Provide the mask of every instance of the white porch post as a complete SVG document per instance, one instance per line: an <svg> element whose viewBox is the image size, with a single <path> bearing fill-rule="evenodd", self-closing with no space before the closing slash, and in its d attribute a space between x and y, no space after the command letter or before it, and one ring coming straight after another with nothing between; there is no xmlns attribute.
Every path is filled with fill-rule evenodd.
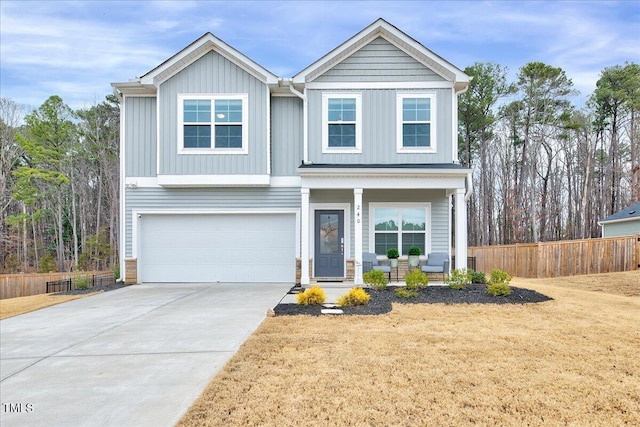
<svg viewBox="0 0 640 427"><path fill-rule="evenodd" d="M455 209L456 215L455 222L456 226L455 233L455 251L456 269L467 269L467 209L465 199L465 188L457 188L455 195Z"/></svg>
<svg viewBox="0 0 640 427"><path fill-rule="evenodd" d="M309 270L309 258L310 212L309 200L310 192L309 188L301 188L301 285L307 285L310 283Z"/></svg>
<svg viewBox="0 0 640 427"><path fill-rule="evenodd" d="M354 224L355 234L354 238L355 242L355 270L354 285L363 285L362 268L362 252L363 246L362 241L363 237L362 228L362 201L363 189L357 187L354 191Z"/></svg>

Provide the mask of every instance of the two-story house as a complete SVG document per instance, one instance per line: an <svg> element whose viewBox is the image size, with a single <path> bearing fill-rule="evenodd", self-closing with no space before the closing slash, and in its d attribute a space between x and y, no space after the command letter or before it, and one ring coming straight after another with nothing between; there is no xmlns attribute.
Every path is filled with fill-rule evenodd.
<svg viewBox="0 0 640 427"><path fill-rule="evenodd" d="M471 77L381 18L291 78L279 78L209 32L140 78L112 85L121 100L121 269L126 282L298 282L306 286L312 279L350 280L362 284L362 252L374 252L383 258L389 248L397 248L405 260L409 246L420 246L423 256L431 252L454 252L459 267L466 267L467 245L466 195L470 187L470 170L459 166L457 151L457 96L467 89Z"/></svg>

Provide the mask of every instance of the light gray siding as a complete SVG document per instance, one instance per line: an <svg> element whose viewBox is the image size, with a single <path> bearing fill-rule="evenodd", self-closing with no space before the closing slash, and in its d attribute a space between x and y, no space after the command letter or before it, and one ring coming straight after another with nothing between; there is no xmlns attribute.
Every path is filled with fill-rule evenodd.
<svg viewBox="0 0 640 427"><path fill-rule="evenodd" d="M603 226L603 237L612 237L633 235L640 234L640 219L637 220L621 222L611 223L605 223Z"/></svg>
<svg viewBox="0 0 640 427"><path fill-rule="evenodd" d="M371 82L428 81L443 81L443 78L414 59L393 45L382 37L378 37L332 68L315 79L316 82Z"/></svg>
<svg viewBox="0 0 640 427"><path fill-rule="evenodd" d="M449 226L449 199L446 195L444 190L365 190L363 194L363 250L369 253L370 217L369 203L416 203L431 202L431 250L434 252L449 252L449 237L450 233Z"/></svg>
<svg viewBox="0 0 640 427"><path fill-rule="evenodd" d="M210 52L162 84L159 89L160 115L160 173L172 175L215 174L267 174L268 105L269 97L266 85L224 57L214 52ZM178 94L248 94L248 154L178 154L178 109L177 98Z"/></svg>
<svg viewBox="0 0 640 427"><path fill-rule="evenodd" d="M125 172L126 176L143 177L151 177L156 176L157 129L156 122L156 97L125 97L124 103L125 117Z"/></svg>
<svg viewBox="0 0 640 427"><path fill-rule="evenodd" d="M186 210L197 211L219 209L237 210L268 209L300 209L300 188L264 188L188 189L154 188L140 188L126 189L125 228L125 257L132 257L132 210Z"/></svg>
<svg viewBox="0 0 640 427"><path fill-rule="evenodd" d="M271 111L272 119L271 124L272 146L272 176L298 176L297 168L301 163L303 156L302 152L303 148L303 111L302 100L296 97L274 97L271 101Z"/></svg>
<svg viewBox="0 0 640 427"><path fill-rule="evenodd" d="M317 163L345 163L364 164L387 163L452 163L452 157L452 89L412 90L377 89L352 91L362 94L362 153L356 154L322 154L322 92L332 93L337 91L308 90L308 113L309 151L310 161ZM401 92L422 93L436 93L436 142L437 152L432 154L419 154L397 153L396 138L396 94ZM342 94L347 91L338 91Z"/></svg>

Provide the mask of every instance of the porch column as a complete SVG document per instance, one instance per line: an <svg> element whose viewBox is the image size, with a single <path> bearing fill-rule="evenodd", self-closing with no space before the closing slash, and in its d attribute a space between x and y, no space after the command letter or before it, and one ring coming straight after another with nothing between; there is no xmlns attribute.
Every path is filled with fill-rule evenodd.
<svg viewBox="0 0 640 427"><path fill-rule="evenodd" d="M309 269L309 237L310 233L309 229L310 221L310 209L309 202L310 192L309 188L301 188L301 263L301 284L302 286L310 284Z"/></svg>
<svg viewBox="0 0 640 427"><path fill-rule="evenodd" d="M355 233L354 239L355 243L354 247L355 253L355 270L354 285L363 285L362 260L362 242L363 238L362 229L362 201L363 189L357 187L354 191L354 227Z"/></svg>
<svg viewBox="0 0 640 427"><path fill-rule="evenodd" d="M455 222L456 226L455 233L455 251L456 269L467 269L467 209L465 199L465 188L460 188L456 190L455 197L455 209L456 215Z"/></svg>

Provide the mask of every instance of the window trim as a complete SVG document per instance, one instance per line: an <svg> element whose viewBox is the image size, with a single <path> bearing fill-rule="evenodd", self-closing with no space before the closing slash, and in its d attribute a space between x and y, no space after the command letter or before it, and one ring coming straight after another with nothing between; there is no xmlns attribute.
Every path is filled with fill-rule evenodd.
<svg viewBox="0 0 640 427"><path fill-rule="evenodd" d="M437 153L436 134L437 112L436 94L432 93L418 93L402 92L396 94L396 149L397 153ZM407 98L413 98L430 99L430 119L428 123L430 124L430 147L404 147L403 142L403 100Z"/></svg>
<svg viewBox="0 0 640 427"><path fill-rule="evenodd" d="M432 227L431 220L431 202L417 203L404 203L387 202L383 203L369 203L369 252L375 252L375 208L395 208L401 210L407 208L423 208L425 211L425 252L421 255L424 256L431 252ZM402 254L402 236L403 232L401 219L400 218L398 231L397 229L398 239L398 250L401 254L401 258L406 259L407 254Z"/></svg>
<svg viewBox="0 0 640 427"><path fill-rule="evenodd" d="M193 154L214 154L218 155L225 154L244 155L248 154L248 94L235 94L178 94L177 101L177 113L178 117L177 124L177 146L178 154L192 155ZM215 100L242 100L242 148L215 148ZM211 122L208 124L212 127L211 132L211 148L184 148L184 100L207 100L211 101Z"/></svg>
<svg viewBox="0 0 640 427"><path fill-rule="evenodd" d="M332 93L322 93L322 154L333 154L337 153L346 154L362 154L362 95L360 92L336 92ZM329 147L328 128L329 123L328 116L328 104L330 99L341 99L344 98L351 98L355 99L356 109L355 132L355 147Z"/></svg>

